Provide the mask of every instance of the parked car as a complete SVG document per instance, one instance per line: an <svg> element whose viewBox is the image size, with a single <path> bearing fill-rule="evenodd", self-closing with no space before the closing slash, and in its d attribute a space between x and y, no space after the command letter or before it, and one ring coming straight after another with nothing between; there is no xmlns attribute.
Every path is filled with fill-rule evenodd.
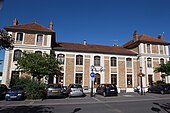
<svg viewBox="0 0 170 113"><path fill-rule="evenodd" d="M83 91L82 85L78 84L70 84L67 89L66 92L69 97L83 96L85 96L84 92Z"/></svg>
<svg viewBox="0 0 170 113"><path fill-rule="evenodd" d="M23 88L19 86L12 86L12 87L8 89L5 96L5 100L21 100L25 99L25 96Z"/></svg>
<svg viewBox="0 0 170 113"><path fill-rule="evenodd" d="M160 94L170 93L170 84L161 84L155 85L156 84L149 86L148 91L150 93L162 93Z"/></svg>
<svg viewBox="0 0 170 113"><path fill-rule="evenodd" d="M101 84L97 87L96 92L98 94L100 94L104 96L104 97L109 96L117 96L118 94L117 88L116 85L112 84Z"/></svg>
<svg viewBox="0 0 170 113"><path fill-rule="evenodd" d="M46 94L47 99L48 98L51 97L63 97L66 95L65 92L64 86L63 88L61 84L48 84L45 90Z"/></svg>
<svg viewBox="0 0 170 113"><path fill-rule="evenodd" d="M5 99L5 95L7 91L8 88L7 87L5 84L0 84L0 99Z"/></svg>

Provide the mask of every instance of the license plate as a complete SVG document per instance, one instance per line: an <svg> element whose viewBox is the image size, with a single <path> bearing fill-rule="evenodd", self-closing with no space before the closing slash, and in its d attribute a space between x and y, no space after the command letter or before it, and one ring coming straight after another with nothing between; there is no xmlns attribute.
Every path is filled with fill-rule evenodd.
<svg viewBox="0 0 170 113"><path fill-rule="evenodd" d="M112 91L116 91L114 90L109 90Z"/></svg>
<svg viewBox="0 0 170 113"><path fill-rule="evenodd" d="M10 98L16 98L16 96L10 96Z"/></svg>
<svg viewBox="0 0 170 113"><path fill-rule="evenodd" d="M60 92L57 90L52 90L52 92Z"/></svg>

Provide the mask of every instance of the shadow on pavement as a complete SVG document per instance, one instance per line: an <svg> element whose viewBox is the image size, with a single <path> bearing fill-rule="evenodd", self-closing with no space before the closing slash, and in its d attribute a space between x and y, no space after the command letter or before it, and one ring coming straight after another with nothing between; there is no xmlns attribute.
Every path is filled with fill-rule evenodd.
<svg viewBox="0 0 170 113"><path fill-rule="evenodd" d="M0 113L54 113L51 111L55 108L51 107L39 106L14 106L12 107L11 105L10 107L2 108L1 106L0 111Z"/></svg>
<svg viewBox="0 0 170 113"><path fill-rule="evenodd" d="M151 110L156 112L157 113L158 113L163 110L164 111L167 113L170 113L170 103L162 104L156 103L152 103L155 105L157 105L157 107L152 107Z"/></svg>

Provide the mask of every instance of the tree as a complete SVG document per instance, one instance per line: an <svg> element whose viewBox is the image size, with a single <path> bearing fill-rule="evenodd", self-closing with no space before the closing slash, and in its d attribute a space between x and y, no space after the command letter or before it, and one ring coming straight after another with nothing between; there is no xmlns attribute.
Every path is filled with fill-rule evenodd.
<svg viewBox="0 0 170 113"><path fill-rule="evenodd" d="M11 48L13 48L13 43L14 41L11 35L10 35L4 30L0 30L0 49Z"/></svg>
<svg viewBox="0 0 170 113"><path fill-rule="evenodd" d="M61 72L60 71L59 63L55 57L54 55L43 54L43 55L39 53L29 53L23 52L23 56L19 59L17 61L17 69L21 70L20 71L29 73L34 77L32 78L36 77L40 82L41 78L42 78L46 75L52 76L57 75Z"/></svg>
<svg viewBox="0 0 170 113"><path fill-rule="evenodd" d="M159 72L165 73L161 75L162 77L169 76L170 74L170 62L168 62L165 64L163 63L158 66L160 67L156 67L154 71L154 72L158 73Z"/></svg>

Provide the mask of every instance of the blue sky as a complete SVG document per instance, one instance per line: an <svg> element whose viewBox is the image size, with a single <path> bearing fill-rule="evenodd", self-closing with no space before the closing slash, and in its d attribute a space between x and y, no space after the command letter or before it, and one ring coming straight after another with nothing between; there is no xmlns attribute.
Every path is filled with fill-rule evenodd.
<svg viewBox="0 0 170 113"><path fill-rule="evenodd" d="M111 45L115 44L122 45L133 38L133 33L136 29L139 35L144 34L156 37L160 34L164 32L163 39L170 42L170 0L4 0L3 7L0 6L0 30L5 26L12 25L13 19L17 18L20 24L23 24L32 22L36 22L44 26L48 27L51 20L54 25L54 30L56 33L57 38L56 41L70 42L83 43L83 40L87 40L87 44L96 44ZM3 59L4 54L0 50L0 59ZM0 65L0 70L2 70L2 65Z"/></svg>

